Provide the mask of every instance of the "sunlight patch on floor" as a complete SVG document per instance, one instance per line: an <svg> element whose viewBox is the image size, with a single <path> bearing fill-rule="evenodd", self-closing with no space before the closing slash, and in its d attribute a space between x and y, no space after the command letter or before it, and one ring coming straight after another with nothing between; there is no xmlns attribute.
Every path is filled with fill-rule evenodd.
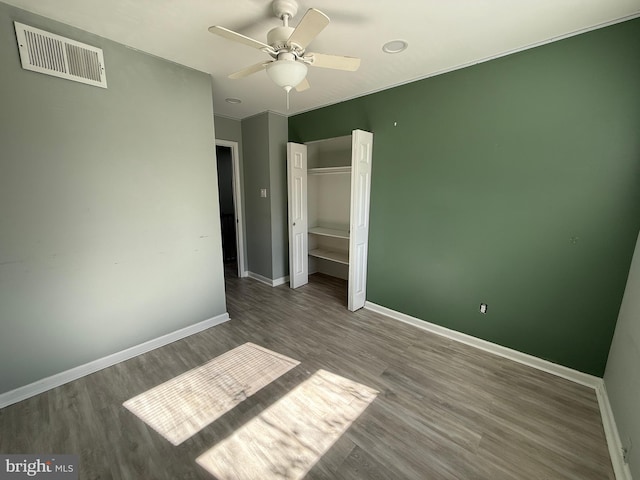
<svg viewBox="0 0 640 480"><path fill-rule="evenodd" d="M376 397L378 392L366 386L320 369L308 379L221 442L197 458L196 462L219 480L240 480L301 479L350 426Z"/></svg>
<svg viewBox="0 0 640 480"><path fill-rule="evenodd" d="M299 364L298 361L251 343L246 343L217 357L209 362L174 378L127 401L123 405L174 445L180 444L265 386Z"/></svg>

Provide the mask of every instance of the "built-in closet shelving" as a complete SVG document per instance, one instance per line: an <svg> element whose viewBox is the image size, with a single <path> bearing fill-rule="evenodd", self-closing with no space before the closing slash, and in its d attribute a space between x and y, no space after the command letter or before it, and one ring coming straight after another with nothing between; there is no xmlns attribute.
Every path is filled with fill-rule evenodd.
<svg viewBox="0 0 640 480"><path fill-rule="evenodd" d="M307 283L309 274L319 272L346 279L349 284L348 301L351 311L364 306L366 286L366 264L368 237L368 223L370 188L372 133L356 130L351 135L301 144L288 143L289 220L290 240L290 282L292 289Z"/></svg>

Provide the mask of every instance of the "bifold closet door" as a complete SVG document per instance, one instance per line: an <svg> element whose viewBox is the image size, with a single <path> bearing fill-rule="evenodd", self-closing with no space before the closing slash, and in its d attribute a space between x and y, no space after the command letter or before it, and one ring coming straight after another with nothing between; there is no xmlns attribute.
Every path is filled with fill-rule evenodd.
<svg viewBox="0 0 640 480"><path fill-rule="evenodd" d="M349 252L348 306L349 310L354 311L364 306L366 298L366 288L368 245L369 219L371 173L373 134L369 132L358 130L354 130L352 134L352 159L350 229Z"/></svg>
<svg viewBox="0 0 640 480"><path fill-rule="evenodd" d="M307 146L290 142L287 145L288 204L289 238L289 256L290 288L296 288L308 283L308 223L307 200Z"/></svg>

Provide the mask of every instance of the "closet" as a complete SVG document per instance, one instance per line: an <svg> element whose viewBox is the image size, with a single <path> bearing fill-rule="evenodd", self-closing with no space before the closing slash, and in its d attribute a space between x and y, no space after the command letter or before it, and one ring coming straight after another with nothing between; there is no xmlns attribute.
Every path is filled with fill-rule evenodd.
<svg viewBox="0 0 640 480"><path fill-rule="evenodd" d="M366 295L366 285L371 171L373 133L355 129L351 135L299 144L289 142L287 147L288 203L290 279L290 288L296 288L308 283L308 274L319 272L348 280L348 309L354 311L364 306Z"/></svg>

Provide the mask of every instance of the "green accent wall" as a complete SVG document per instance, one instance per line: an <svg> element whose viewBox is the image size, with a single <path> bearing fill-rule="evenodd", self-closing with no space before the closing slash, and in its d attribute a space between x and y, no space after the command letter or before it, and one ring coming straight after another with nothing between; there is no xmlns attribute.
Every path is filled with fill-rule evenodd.
<svg viewBox="0 0 640 480"><path fill-rule="evenodd" d="M603 374L640 223L640 18L486 62L289 118L289 136L292 141L306 141L344 135L357 128L373 131L374 141L367 301L597 376ZM479 303L488 303L488 314L479 314Z"/></svg>
<svg viewBox="0 0 640 480"><path fill-rule="evenodd" d="M0 394L96 360L226 313L220 232L210 76L13 7L0 3L0 268ZM108 90L21 69L13 20L96 46L104 50Z"/></svg>

